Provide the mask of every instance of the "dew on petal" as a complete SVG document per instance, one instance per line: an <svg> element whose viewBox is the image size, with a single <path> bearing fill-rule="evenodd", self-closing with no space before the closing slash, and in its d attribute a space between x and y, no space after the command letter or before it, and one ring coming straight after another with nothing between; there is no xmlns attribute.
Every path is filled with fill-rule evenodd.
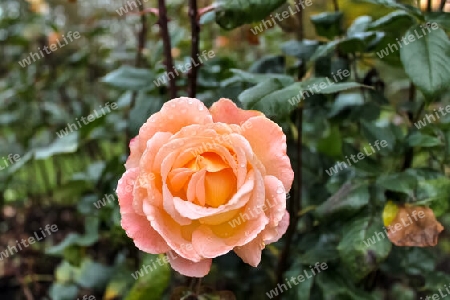
<svg viewBox="0 0 450 300"><path fill-rule="evenodd" d="M193 102L192 98L191 100L190 98L188 101L188 104L192 104Z"/></svg>
<svg viewBox="0 0 450 300"><path fill-rule="evenodd" d="M204 105L203 104L199 104L198 107L199 111L205 110L204 109Z"/></svg>
<svg viewBox="0 0 450 300"><path fill-rule="evenodd" d="M277 189L277 193L280 194L285 193L285 191L283 187L281 186L280 185Z"/></svg>
<svg viewBox="0 0 450 300"><path fill-rule="evenodd" d="M240 167L245 167L247 165L244 163L242 163L241 162Z"/></svg>

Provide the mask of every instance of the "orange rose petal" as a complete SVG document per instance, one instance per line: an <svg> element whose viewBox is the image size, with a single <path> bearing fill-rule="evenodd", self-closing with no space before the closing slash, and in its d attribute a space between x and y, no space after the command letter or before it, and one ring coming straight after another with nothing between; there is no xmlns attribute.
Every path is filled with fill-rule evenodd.
<svg viewBox="0 0 450 300"><path fill-rule="evenodd" d="M170 248L164 240L152 227L150 223L145 216L141 216L135 213L133 207L132 209L133 196L131 191L126 184L119 184L122 182L131 182L136 178L137 172L135 168L130 170L126 171L122 178L120 179L117 191L119 201L121 216L121 225L128 236L134 240L136 247L143 251L154 254L164 253L170 250Z"/></svg>
<svg viewBox="0 0 450 300"><path fill-rule="evenodd" d="M193 203L199 204L198 200L196 197L196 193L197 185L198 181L200 181L204 184L206 174L206 170L200 170L192 175L191 179L189 182L187 190L187 200ZM200 205L204 206L204 202L203 204L200 204Z"/></svg>
<svg viewBox="0 0 450 300"><path fill-rule="evenodd" d="M191 170L187 168L180 168L171 171L168 176L168 181L170 184L170 190L173 192L177 192L181 190L188 182L194 172Z"/></svg>
<svg viewBox="0 0 450 300"><path fill-rule="evenodd" d="M253 171L252 170L248 177L248 179L226 204L223 205L216 208L210 207L203 207L180 199L174 198L174 205L177 211L184 217L189 218L193 220L201 218L208 217L231 210L238 209L246 205L249 200L254 187Z"/></svg>
<svg viewBox="0 0 450 300"><path fill-rule="evenodd" d="M241 125L244 122L250 118L255 116L259 116L263 115L261 112L253 110L243 110L237 107L236 104L229 99L225 98L221 98L221 99L213 104L209 110L211 113L214 122L220 122L224 123Z"/></svg>
<svg viewBox="0 0 450 300"><path fill-rule="evenodd" d="M139 134L139 143L141 150L146 149L146 142L157 132L169 132L174 134L181 130L182 128L192 124L203 124L212 123L212 117L208 110L200 100L193 98L182 97L180 98L172 99L164 104L160 111L152 115L140 129Z"/></svg>
<svg viewBox="0 0 450 300"><path fill-rule="evenodd" d="M247 139L256 155L265 167L268 175L274 176L282 181L286 191L289 191L292 185L294 175L289 158L286 154L286 137L281 128L275 123L264 117L254 117L245 122L242 127L243 127L242 135ZM261 134L262 131L265 134Z"/></svg>
<svg viewBox="0 0 450 300"><path fill-rule="evenodd" d="M188 247L191 245L191 241L187 240L182 237L181 232L182 226L173 220L173 218L162 209L156 208L144 202L144 211L147 215L147 219L150 220L152 226L160 235L166 242L169 247L182 257L189 259L195 262L198 262L203 259L194 249L193 247Z"/></svg>
<svg viewBox="0 0 450 300"><path fill-rule="evenodd" d="M130 151L130 155L127 160L125 164L126 168L128 169L133 168L138 166L143 152L143 149L142 152L139 146L139 136L134 137L136 138L131 139L129 145Z"/></svg>
<svg viewBox="0 0 450 300"><path fill-rule="evenodd" d="M273 227L269 226L265 228L261 234L261 236L265 244L270 244L276 242L284 235L287 230L289 224L290 216L289 214L286 210L283 217L276 227Z"/></svg>
<svg viewBox="0 0 450 300"><path fill-rule="evenodd" d="M216 208L226 203L230 199L232 195L236 193L236 178L233 171L229 168L216 172L207 172L205 179L205 183L203 187L206 197L206 204L212 207Z"/></svg>
<svg viewBox="0 0 450 300"><path fill-rule="evenodd" d="M268 222L268 218L264 214L260 214L258 217L251 221L244 222L239 226L232 227L228 222L217 226L208 226L202 225L192 233L192 244L195 250L203 257L213 258L225 254L230 251L235 247L244 245L255 239L260 232L264 229Z"/></svg>
<svg viewBox="0 0 450 300"><path fill-rule="evenodd" d="M212 259L204 259L198 262L194 262L181 257L175 253L172 252L167 255L170 264L173 269L183 275L191 277L203 277L209 273L212 263Z"/></svg>
<svg viewBox="0 0 450 300"><path fill-rule="evenodd" d="M206 178L206 174L209 172L205 172L201 179L198 180L195 186L195 195L197 202L198 203L202 206L205 206L206 202L206 195L205 188Z"/></svg>
<svg viewBox="0 0 450 300"><path fill-rule="evenodd" d="M286 192L283 186L282 182L275 177L271 176L267 176L264 178L265 188L266 202L262 209L269 217L271 226L278 226L278 224L284 216L286 209Z"/></svg>
<svg viewBox="0 0 450 300"><path fill-rule="evenodd" d="M173 195L166 184L164 184L163 187L163 207L156 207L159 208L163 208L166 213L171 216L176 223L180 225L188 225L193 221L189 218L183 217L174 206L176 199L181 199L179 200L185 201L185 200ZM144 202L144 206L145 208L145 204Z"/></svg>
<svg viewBox="0 0 450 300"><path fill-rule="evenodd" d="M254 267L258 266L261 260L261 257L262 249L264 249L265 245L261 240L260 238L257 238L244 245L239 247L235 247L233 250L244 262L249 264Z"/></svg>

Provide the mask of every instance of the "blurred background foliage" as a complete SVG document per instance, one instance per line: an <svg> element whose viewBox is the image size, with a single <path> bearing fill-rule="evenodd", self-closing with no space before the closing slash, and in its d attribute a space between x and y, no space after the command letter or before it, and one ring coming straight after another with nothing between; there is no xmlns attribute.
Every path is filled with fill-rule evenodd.
<svg viewBox="0 0 450 300"><path fill-rule="evenodd" d="M439 1L398 3L392 0L344 1L313 0L312 6L257 35L250 30L276 10L282 12L294 1L259 0L237 1L222 0L215 3L216 9L201 16L200 50L214 50L215 56L200 67L197 83L197 97L209 105L223 96L232 99L241 107L260 110L282 126L288 138L288 149L294 169L302 156L302 192L294 187L288 204L292 223L285 237L265 250L259 268L251 268L232 253L215 259L212 271L202 282L203 299L264 299L269 290L317 262L327 262L329 269L282 294L282 299L393 299L402 300L419 299L450 283L450 238L444 230L436 247L396 247L387 238L365 248L362 241L383 228L382 211L388 199L401 206L405 203L430 206L444 227L450 226L448 168L450 149L450 117L443 117L418 131L412 123L450 103L450 94L446 89L450 81L449 4ZM163 46L156 15L146 14L145 46L138 52L138 38L142 30L142 20L137 9L122 17L115 11L127 2L114 0L1 0L0 13L0 252L48 224L57 224L59 230L53 235L0 262L0 299L73 299L92 294L98 299L186 299L188 280L165 265L135 281L131 274L156 257L139 252L121 228L117 201L96 202L113 195L127 155L129 139L136 135L140 126L168 100L169 87L152 83L166 71ZM172 56L176 65L189 61L191 42L187 2L183 0L171 0L167 2ZM375 55L415 25L436 22L439 30L383 58ZM357 153L378 139L387 141L388 147L333 176L324 172L349 155ZM31 52L53 43L69 31L80 33L81 38L25 67L18 65ZM319 83L333 76L337 70L348 70L352 76L293 105L289 101L310 84ZM117 103L118 108L60 139L57 132L108 103ZM188 82L186 74L175 79L179 96L186 96ZM214 4L208 0L197 0L199 9ZM145 8L158 8L157 0L145 1ZM13 165L6 158L11 154L21 155Z"/></svg>

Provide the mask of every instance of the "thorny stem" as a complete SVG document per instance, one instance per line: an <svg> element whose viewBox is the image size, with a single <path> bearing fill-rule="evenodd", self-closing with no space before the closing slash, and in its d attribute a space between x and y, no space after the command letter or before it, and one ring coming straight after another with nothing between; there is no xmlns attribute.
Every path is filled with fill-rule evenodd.
<svg viewBox="0 0 450 300"><path fill-rule="evenodd" d="M171 52L171 42L168 27L167 9L166 7L165 0L158 0L159 10L159 20L158 22L160 27L161 35L163 42L163 47L165 56L167 72L175 72L173 65L173 60ZM177 89L175 80L169 80L169 95L171 99L176 98L177 96Z"/></svg>
<svg viewBox="0 0 450 300"><path fill-rule="evenodd" d="M283 275L286 269L289 256L291 243L296 231L297 225L299 218L297 212L301 210L302 200L302 143L303 109L303 104L296 109L296 117L298 124L298 137L296 145L298 153L297 164L296 166L297 188L293 190L293 196L289 204L289 211L291 218L289 226L287 230L284 247L279 259L276 277L277 282L283 282ZM300 41L304 39L303 11L301 11L297 14L300 26L297 37ZM301 61L298 72L298 79L301 80L305 71L305 62Z"/></svg>
<svg viewBox="0 0 450 300"><path fill-rule="evenodd" d="M409 133L411 133L411 129L413 125L419 117L420 117L423 106L417 111L417 114L415 118L412 110L413 108L412 106L415 100L416 89L413 83L410 83L409 92L409 101L411 105L410 110L407 114L408 115L410 130L409 128ZM413 147L408 147L405 152L405 156L402 168L402 170L405 170L411 167L412 165L413 160L414 156L414 151Z"/></svg>
<svg viewBox="0 0 450 300"><path fill-rule="evenodd" d="M142 2L139 6L139 12L141 13L140 17L141 27L140 31L138 34L138 45L136 53L135 62L135 67L138 68L140 67L143 60L143 56L142 54L145 47L147 33L148 29L147 24L147 19L146 14L142 13L144 10L144 6ZM137 91L133 92L131 97L130 104L126 113L128 121L131 119L130 113L135 103L137 95ZM129 129L127 129L126 134L126 142L130 141L131 137L131 133ZM127 146L126 149L130 149Z"/></svg>
<svg viewBox="0 0 450 300"><path fill-rule="evenodd" d="M198 60L199 48L199 38L200 28L198 19L197 4L197 0L189 0L189 16L191 20L191 34L192 40L191 57L191 61L193 64L191 69L188 74L188 96L195 99L196 94L197 76L199 64L196 64L195 61Z"/></svg>

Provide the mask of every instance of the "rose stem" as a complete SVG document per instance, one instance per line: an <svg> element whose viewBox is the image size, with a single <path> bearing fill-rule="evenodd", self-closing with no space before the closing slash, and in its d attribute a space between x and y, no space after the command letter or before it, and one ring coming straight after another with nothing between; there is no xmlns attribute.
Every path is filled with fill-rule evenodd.
<svg viewBox="0 0 450 300"><path fill-rule="evenodd" d="M191 35L192 39L191 54L191 61L193 64L191 69L188 74L188 94L190 98L195 98L196 94L196 90L197 78L199 64L193 63L198 60L199 50L199 41L200 27L198 17L197 4L197 0L189 0L189 15L191 22Z"/></svg>
<svg viewBox="0 0 450 300"><path fill-rule="evenodd" d="M139 7L141 26L141 28L138 34L138 45L135 58L135 67L138 68L140 67L143 60L143 56L142 54L145 47L147 33L148 29L147 24L147 18L145 13L143 13L144 9L144 4L140 2ZM135 102L137 95L137 90L132 93L130 104L126 112L127 118L129 121L131 118L130 114ZM126 131L126 142L128 143L131 138L131 133L128 128ZM126 149L129 149L128 144Z"/></svg>
<svg viewBox="0 0 450 300"><path fill-rule="evenodd" d="M296 145L298 155L295 175L297 178L297 188L293 190L293 195L289 204L289 211L291 218L289 226L287 230L284 247L280 256L276 276L276 282L283 282L283 275L286 269L289 256L291 243L296 231L298 219L298 213L301 209L302 195L302 141L303 109L303 103L296 108L296 117L298 124L298 137ZM300 41L304 40L303 9L297 15L299 23L299 29L297 33L297 39ZM301 80L305 73L305 61L301 61L299 66L298 75L298 79Z"/></svg>
<svg viewBox="0 0 450 300"><path fill-rule="evenodd" d="M159 10L159 21L158 21L160 28L161 36L163 41L163 45L166 62L166 68L168 73L175 71L173 65L173 60L171 52L171 42L168 29L168 25L167 10L165 0L158 0ZM177 90L176 83L174 79L169 80L169 95L171 99L176 98Z"/></svg>

